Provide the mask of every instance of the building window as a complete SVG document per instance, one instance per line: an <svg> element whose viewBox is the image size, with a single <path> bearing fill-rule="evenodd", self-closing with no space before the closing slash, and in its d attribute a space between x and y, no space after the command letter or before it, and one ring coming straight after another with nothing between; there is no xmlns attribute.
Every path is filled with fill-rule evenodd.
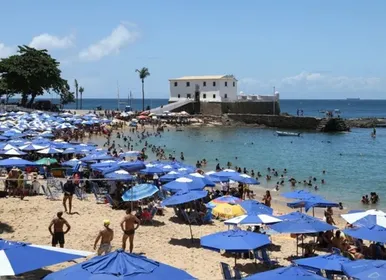
<svg viewBox="0 0 386 280"><path fill-rule="evenodd" d="M213 94L213 99L216 99L216 94Z"/></svg>
<svg viewBox="0 0 386 280"><path fill-rule="evenodd" d="M233 87L235 87L235 82L233 82Z"/></svg>
<svg viewBox="0 0 386 280"><path fill-rule="evenodd" d="M213 84L214 88L216 86L216 82L214 80Z"/></svg>
<svg viewBox="0 0 386 280"><path fill-rule="evenodd" d="M187 98L191 98L191 94L187 94Z"/></svg>
<svg viewBox="0 0 386 280"><path fill-rule="evenodd" d="M190 87L190 82L186 82L186 86L189 87Z"/></svg>
<svg viewBox="0 0 386 280"><path fill-rule="evenodd" d="M203 99L206 99L206 94L203 94Z"/></svg>
<svg viewBox="0 0 386 280"><path fill-rule="evenodd" d="M226 93L225 95L224 93L224 97L225 99L228 98Z"/></svg>
<svg viewBox="0 0 386 280"><path fill-rule="evenodd" d="M180 98L180 94L178 94L178 98Z"/></svg>
<svg viewBox="0 0 386 280"><path fill-rule="evenodd" d="M203 84L204 88L206 85L206 81L204 81Z"/></svg>
<svg viewBox="0 0 386 280"><path fill-rule="evenodd" d="M225 83L225 87L227 87L227 80Z"/></svg>
<svg viewBox="0 0 386 280"><path fill-rule="evenodd" d="M178 82L174 82L174 87L177 87L178 86Z"/></svg>

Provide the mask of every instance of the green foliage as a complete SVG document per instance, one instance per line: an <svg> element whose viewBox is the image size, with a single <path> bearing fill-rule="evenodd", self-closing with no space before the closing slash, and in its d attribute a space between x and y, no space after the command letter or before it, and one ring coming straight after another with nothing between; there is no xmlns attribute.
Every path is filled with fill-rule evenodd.
<svg viewBox="0 0 386 280"><path fill-rule="evenodd" d="M83 96L82 96L84 91L84 87L81 86L79 89L80 97L80 109L82 109L83 101Z"/></svg>
<svg viewBox="0 0 386 280"><path fill-rule="evenodd" d="M139 73L139 78L141 79L142 83L142 108L143 112L145 110L144 99L145 94L144 93L144 81L149 75L150 77L150 73L147 67L144 67L140 69L136 69L135 72Z"/></svg>
<svg viewBox="0 0 386 280"><path fill-rule="evenodd" d="M0 60L0 73L2 80L1 91L5 90L13 93L22 95L22 106L26 105L29 97L30 97L29 106L32 104L36 96L42 95L46 92L51 90L61 95L65 95L65 99L67 99L69 88L67 81L61 78L61 71L59 68L59 62L57 61L48 54L47 50L39 50L23 45L25 46L18 46L18 54Z"/></svg>

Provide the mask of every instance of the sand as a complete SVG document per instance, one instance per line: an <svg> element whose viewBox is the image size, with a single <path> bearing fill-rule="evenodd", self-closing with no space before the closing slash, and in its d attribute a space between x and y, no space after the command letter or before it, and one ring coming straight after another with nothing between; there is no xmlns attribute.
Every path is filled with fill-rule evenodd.
<svg viewBox="0 0 386 280"><path fill-rule="evenodd" d="M224 262L234 266L234 259L223 256L219 253L200 248L199 238L205 235L225 230L229 228L216 219L212 225L192 226L194 238L193 244L190 239L189 225L181 224L174 216L173 209L167 208L164 216L156 216L154 225L144 225L139 228L135 236L135 253L141 253L150 258L185 270L192 275L200 279L222 279L219 262ZM55 216L57 211L63 209L61 201L51 201L42 196L28 197L23 201L16 198L2 198L0 205L0 228L1 238L18 241L23 241L41 245L50 245L51 237L48 230L48 226L51 220ZM110 219L111 225L115 232L113 243L114 249L121 248L122 233L120 229L119 224L124 215L124 210L112 210L108 204L96 204L94 197L89 196L88 201L81 201L74 198L74 209L78 214L64 216L72 226L71 230L66 236L66 248L92 251L95 238L102 225L104 219ZM283 265L289 265L288 257L295 254L296 246L295 240L288 235L272 236L272 242L276 245L275 250L270 252L270 257ZM75 263L67 262L20 276L18 279L37 279L53 271L57 271ZM263 267L253 265L253 260L245 259L237 259L237 266L245 276L260 271ZM273 206L276 212L284 213L292 210L283 206L281 201L277 201L274 195ZM256 192L262 192L262 188ZM81 262L82 258L76 261Z"/></svg>

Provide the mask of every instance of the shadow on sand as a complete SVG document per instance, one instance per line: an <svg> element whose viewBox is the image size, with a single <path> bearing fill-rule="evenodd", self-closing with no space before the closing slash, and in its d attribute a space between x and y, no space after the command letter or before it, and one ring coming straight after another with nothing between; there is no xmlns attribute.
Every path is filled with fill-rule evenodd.
<svg viewBox="0 0 386 280"><path fill-rule="evenodd" d="M152 220L152 222L147 222L143 223L142 221L141 226L151 226L158 227L166 225L164 224L166 223L162 222L156 220Z"/></svg>
<svg viewBox="0 0 386 280"><path fill-rule="evenodd" d="M169 242L169 244L177 246L182 246L188 248L201 248L200 241L200 239L196 238L190 239L192 238L183 238L181 239L171 238Z"/></svg>
<svg viewBox="0 0 386 280"><path fill-rule="evenodd" d="M5 233L10 233L14 232L14 231L13 227L5 223L0 222L0 234Z"/></svg>

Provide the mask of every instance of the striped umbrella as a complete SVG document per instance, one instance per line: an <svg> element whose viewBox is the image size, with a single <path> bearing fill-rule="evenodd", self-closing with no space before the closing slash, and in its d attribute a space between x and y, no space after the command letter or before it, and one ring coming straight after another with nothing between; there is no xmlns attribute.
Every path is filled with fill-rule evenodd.
<svg viewBox="0 0 386 280"><path fill-rule="evenodd" d="M149 184L138 184L140 185L136 185L130 189L125 192L122 197L123 201L137 201L151 196L160 190L155 185Z"/></svg>

